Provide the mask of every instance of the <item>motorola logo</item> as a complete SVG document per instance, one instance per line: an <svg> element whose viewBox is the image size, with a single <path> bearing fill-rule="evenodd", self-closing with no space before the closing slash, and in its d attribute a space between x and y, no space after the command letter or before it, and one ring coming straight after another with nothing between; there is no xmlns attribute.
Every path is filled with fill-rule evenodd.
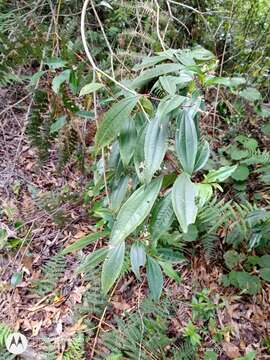
<svg viewBox="0 0 270 360"><path fill-rule="evenodd" d="M16 332L17 333L12 333L7 337L5 342L7 350L11 353L17 355L21 354L26 350L28 343L27 339L26 338L23 334Z"/></svg>

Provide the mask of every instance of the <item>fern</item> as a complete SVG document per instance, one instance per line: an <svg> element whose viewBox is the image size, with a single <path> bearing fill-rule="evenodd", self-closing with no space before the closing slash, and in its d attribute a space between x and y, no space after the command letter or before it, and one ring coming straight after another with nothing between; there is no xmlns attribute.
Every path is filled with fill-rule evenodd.
<svg viewBox="0 0 270 360"><path fill-rule="evenodd" d="M66 265L64 256L60 254L58 254L53 257L42 267L42 271L41 274L42 278L33 282L34 288L35 293L40 294L38 295L43 296L48 293L53 291L58 281L61 277L64 272Z"/></svg>
<svg viewBox="0 0 270 360"><path fill-rule="evenodd" d="M50 142L50 138L48 126L48 122L46 125L46 121L48 118L48 109L49 103L46 91L37 90L34 95L34 102L29 119L27 126L27 133L30 140L32 146L33 146L38 150L38 154L41 161L45 161L49 154Z"/></svg>
<svg viewBox="0 0 270 360"><path fill-rule="evenodd" d="M170 319L173 315L175 310L166 300L162 303L157 305L147 298L136 312L127 315L126 319L116 318L117 327L113 330L103 334L101 340L106 347L108 352L103 352L97 349L95 359L103 359L107 357L109 351L110 355L117 354L121 354L124 358L135 359L139 358L143 360L152 359L188 359L187 355L191 349L188 345L178 346L179 339L168 336L168 332L170 323Z"/></svg>
<svg viewBox="0 0 270 360"><path fill-rule="evenodd" d="M68 346L67 350L64 352L63 357L64 360L75 360L73 359L79 360L83 360L85 359L84 342L84 335L85 334L79 333L72 339Z"/></svg>
<svg viewBox="0 0 270 360"><path fill-rule="evenodd" d="M258 149L254 151L250 151L249 157L241 162L247 165L266 164L270 162L270 152L266 150L261 151L261 150Z"/></svg>

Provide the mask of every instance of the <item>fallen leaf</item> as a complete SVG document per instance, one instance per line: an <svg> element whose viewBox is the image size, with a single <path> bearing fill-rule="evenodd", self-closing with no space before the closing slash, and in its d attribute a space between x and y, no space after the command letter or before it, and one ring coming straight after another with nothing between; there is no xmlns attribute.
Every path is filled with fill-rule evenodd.
<svg viewBox="0 0 270 360"><path fill-rule="evenodd" d="M235 359L241 355L237 346L231 343L224 343L223 342L222 347L227 356L231 359Z"/></svg>

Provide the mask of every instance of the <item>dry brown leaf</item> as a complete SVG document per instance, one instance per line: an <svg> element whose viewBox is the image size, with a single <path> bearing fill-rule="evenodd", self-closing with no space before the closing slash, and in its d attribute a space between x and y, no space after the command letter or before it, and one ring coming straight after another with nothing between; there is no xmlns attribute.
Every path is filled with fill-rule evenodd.
<svg viewBox="0 0 270 360"><path fill-rule="evenodd" d="M231 343L227 343L225 341L222 345L223 350L230 359L236 359L236 358L241 356L240 351L239 353L239 348L235 345Z"/></svg>

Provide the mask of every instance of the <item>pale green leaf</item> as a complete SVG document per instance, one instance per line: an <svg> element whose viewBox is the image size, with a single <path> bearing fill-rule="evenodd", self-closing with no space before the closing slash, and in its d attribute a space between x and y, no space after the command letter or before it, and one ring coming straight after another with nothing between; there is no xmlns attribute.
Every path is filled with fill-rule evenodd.
<svg viewBox="0 0 270 360"><path fill-rule="evenodd" d="M193 224L195 222L197 213L197 207L195 203L195 199L197 192L197 187L192 183L188 174L184 173L177 178L173 186L172 193L172 200L173 208L178 220L181 227L184 233L187 233L189 224Z"/></svg>
<svg viewBox="0 0 270 360"><path fill-rule="evenodd" d="M146 268L147 274L147 278L150 290L150 293L152 297L155 301L158 301L161 295L162 290L163 286L163 275L160 266L157 261L153 258L149 256L147 256L147 263Z"/></svg>
<svg viewBox="0 0 270 360"><path fill-rule="evenodd" d="M81 249L85 247L89 244L103 237L107 237L105 236L109 235L109 231L102 231L100 232L93 233L85 236L76 241L72 244L65 248L62 252L63 255L68 254L66 253L74 252Z"/></svg>
<svg viewBox="0 0 270 360"><path fill-rule="evenodd" d="M203 183L208 183L223 182L233 174L237 167L237 165L233 165L235 166L224 166L217 170L210 170L208 174L206 175L204 180Z"/></svg>
<svg viewBox="0 0 270 360"><path fill-rule="evenodd" d="M89 269L94 268L104 261L108 253L108 248L103 248L105 247L98 249L86 256L86 257L82 262L78 268L76 269L76 273L79 273L89 271Z"/></svg>
<svg viewBox="0 0 270 360"><path fill-rule="evenodd" d="M176 141L175 145L177 154L181 164L184 171L191 175L194 169L197 154L198 146L198 142L197 133L191 110L183 110L181 114L178 117L178 124L176 134Z"/></svg>
<svg viewBox="0 0 270 360"><path fill-rule="evenodd" d="M195 162L194 171L198 171L203 168L206 164L209 158L210 154L210 150L209 143L206 141L203 142L203 143L199 145Z"/></svg>
<svg viewBox="0 0 270 360"><path fill-rule="evenodd" d="M58 117L54 123L50 126L50 132L51 134L59 131L66 123L66 117L67 119L66 115L64 115L59 117Z"/></svg>
<svg viewBox="0 0 270 360"><path fill-rule="evenodd" d="M111 241L110 241L112 245L118 244L124 241L145 219L150 212L153 205L159 193L162 183L162 178L158 178L153 181L148 185L144 185L137 189L123 205L120 210L118 214L112 230Z"/></svg>
<svg viewBox="0 0 270 360"><path fill-rule="evenodd" d="M180 107L180 105L182 105L186 99L186 97L179 95L175 95L171 97L171 96L164 97L160 102L157 109L157 116L160 116L158 117L163 118L171 112Z"/></svg>
<svg viewBox="0 0 270 360"><path fill-rule="evenodd" d="M146 260L146 255L144 246L138 243L133 243L130 252L131 268L134 273L139 280L141 279L140 272L140 268L141 266L145 266Z"/></svg>
<svg viewBox="0 0 270 360"><path fill-rule="evenodd" d="M255 88L250 87L245 89L241 91L240 91L239 95L245 99L251 102L257 101L261 99L261 95L259 91Z"/></svg>
<svg viewBox="0 0 270 360"><path fill-rule="evenodd" d="M148 123L146 133L144 146L145 168L144 178L148 184L151 180L154 174L160 167L162 161L165 155L167 147L167 132L166 123L162 122L160 118L156 117Z"/></svg>
<svg viewBox="0 0 270 360"><path fill-rule="evenodd" d="M100 83L90 83L84 86L83 87L80 92L79 96L89 95L87 94L89 94L97 91L103 87L104 87L104 85Z"/></svg>
<svg viewBox="0 0 270 360"><path fill-rule="evenodd" d="M125 245L125 241L111 247L108 252L107 258L106 258L104 263L103 264L101 278L102 291L106 294L110 290L112 286L119 276L120 275L124 260Z"/></svg>
<svg viewBox="0 0 270 360"><path fill-rule="evenodd" d="M173 73L177 72L182 69L183 69L183 65L174 63L169 63L165 64L162 64L158 65L151 69L146 70L139 75L132 83L131 85L133 89L140 88L153 79L169 73Z"/></svg>
<svg viewBox="0 0 270 360"><path fill-rule="evenodd" d="M52 82L52 88L55 93L58 94L61 86L65 81L69 82L70 77L71 73L71 71L72 70L69 69L65 70L61 73L59 75L55 76Z"/></svg>
<svg viewBox="0 0 270 360"><path fill-rule="evenodd" d="M117 136L120 132L122 128L124 123L128 118L130 114L136 105L137 101L137 97L133 96L131 97L122 99L118 103L114 104L108 112L106 112L96 134L95 141L95 145L98 150L103 147L109 145Z"/></svg>
<svg viewBox="0 0 270 360"><path fill-rule="evenodd" d="M128 118L125 122L120 132L119 139L119 146L121 158L122 161L124 166L128 165L133 155L135 150L137 137L137 133L135 125L134 120L130 118Z"/></svg>
<svg viewBox="0 0 270 360"><path fill-rule="evenodd" d="M172 196L171 191L167 196L160 200L156 206L155 204L155 206L152 213L150 225L150 231L153 239L156 241L160 238L161 235L168 231L173 221L174 217L174 212L172 206Z"/></svg>
<svg viewBox="0 0 270 360"><path fill-rule="evenodd" d="M114 184L111 195L111 209L115 212L117 212L121 206L122 203L126 195L128 189L128 185L129 177L127 176L122 176L117 182L117 184Z"/></svg>

